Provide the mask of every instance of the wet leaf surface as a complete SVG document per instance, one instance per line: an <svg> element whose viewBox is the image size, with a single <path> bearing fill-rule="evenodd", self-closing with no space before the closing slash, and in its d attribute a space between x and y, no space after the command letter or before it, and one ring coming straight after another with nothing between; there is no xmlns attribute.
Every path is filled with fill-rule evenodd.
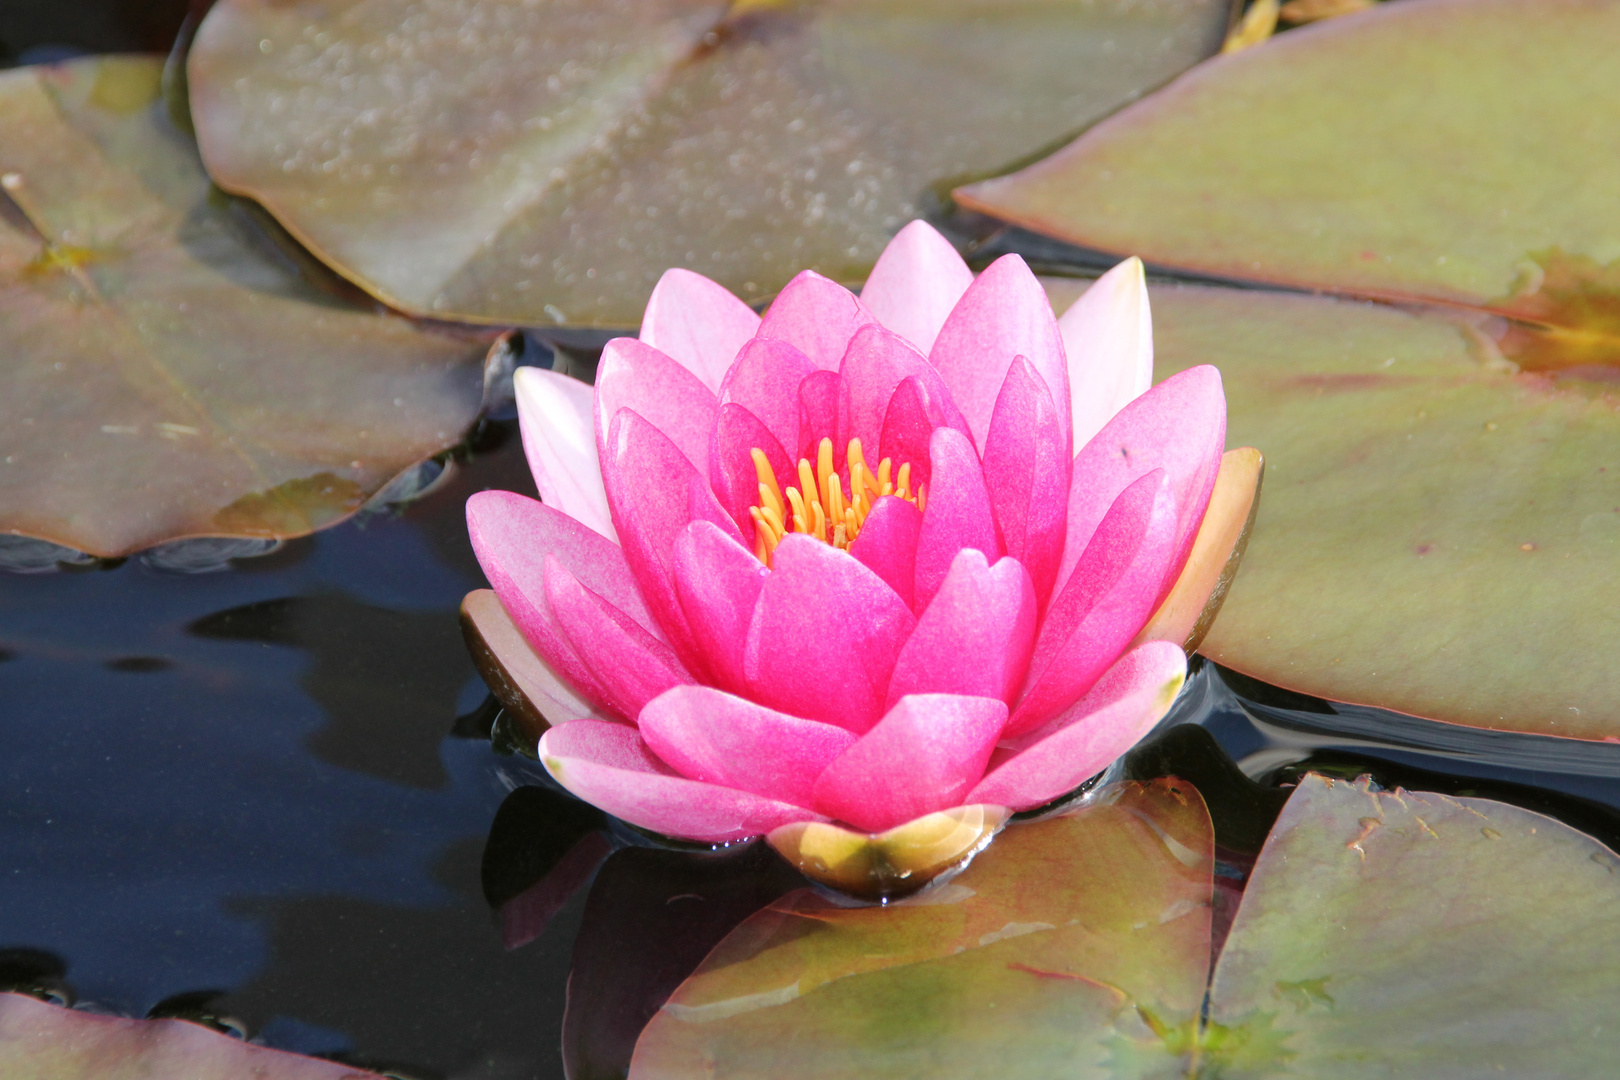
<svg viewBox="0 0 1620 1080"><path fill-rule="evenodd" d="M864 277L885 242L907 219L938 210L951 185L1004 170L1052 146L1218 49L1228 13L1225 0L913 0L726 3L721 0L555 0L523 5L474 0L425 5L403 0L349 0L339 3L222 0L199 29L189 63L193 113L208 168L224 188L252 196L346 276L404 310L521 325L634 326L662 270L679 265L710 275L752 302L769 297L805 266L850 282Z"/></svg>
<svg viewBox="0 0 1620 1080"><path fill-rule="evenodd" d="M1620 255L1620 205L1599 178L1620 173L1620 67L1611 62L1620 32L1620 7L1577 0L1408 0L1285 34L1262 48L1206 64L1153 97L1100 123L1064 150L1014 176L988 181L960 193L968 205L1077 244L1220 277L1370 296L1469 305L1605 336L1614 349L1612 264ZM1609 296L1610 318L1594 321L1576 296Z"/></svg>
<svg viewBox="0 0 1620 1080"><path fill-rule="evenodd" d="M1203 802L1189 785L1165 780L1118 786L1075 815L1009 829L953 881L900 906L839 908L809 891L794 892L751 919L723 942L652 1020L637 1046L631 1077L952 1076L1147 1076L1170 1065L1152 1028L1190 1031L1201 1002L1208 964L1212 832ZM1106 1065L1140 1057L1143 1067L1117 1072Z"/></svg>
<svg viewBox="0 0 1620 1080"><path fill-rule="evenodd" d="M1268 1077L1322 1078L1379 1075L1588 1077L1602 1074L1620 1051L1620 1030L1611 1022L1620 937L1620 861L1611 850L1551 818L1490 800L1407 792L1371 793L1363 786L1310 775L1301 781L1262 852L1213 977L1203 1076L1250 1080Z"/></svg>
<svg viewBox="0 0 1620 1080"><path fill-rule="evenodd" d="M18 994L0 994L0 1072L10 1080L128 1080L156 1076L183 1076L190 1080L236 1080L244 1075L270 1080L365 1080L377 1075L343 1065L250 1045L226 1035L183 1020L134 1020L83 1013Z"/></svg>
<svg viewBox="0 0 1620 1080"><path fill-rule="evenodd" d="M456 442L480 410L486 344L424 332L405 320L352 306L305 280L206 180L192 146L170 126L157 100L160 60L118 57L4 72L0 82L0 323L6 327L4 394L0 398L0 528L103 556L121 555L172 539L196 535L297 536L346 517L405 467Z"/></svg>
<svg viewBox="0 0 1620 1080"><path fill-rule="evenodd" d="M1201 650L1214 660L1264 681L1332 701L1364 704L1476 727L1587 739L1620 739L1620 676L1604 658L1620 648L1620 621L1610 587L1620 570L1620 403L1598 383L1512 371L1492 362L1492 343L1472 320L1348 301L1204 287L1156 287L1153 294L1158 377L1197 363L1214 363L1223 373L1229 408L1229 441L1265 448L1267 475L1245 561Z"/></svg>

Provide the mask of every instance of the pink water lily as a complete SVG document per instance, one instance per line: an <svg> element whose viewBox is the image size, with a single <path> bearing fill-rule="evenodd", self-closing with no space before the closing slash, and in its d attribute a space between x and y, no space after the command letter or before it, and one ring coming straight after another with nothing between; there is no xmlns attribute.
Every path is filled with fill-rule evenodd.
<svg viewBox="0 0 1620 1080"><path fill-rule="evenodd" d="M538 752L556 781L583 799L648 831L706 842L732 841L798 822L837 822L874 834L936 811L980 803L1021 811L1060 797L1115 760L1159 720L1185 673L1184 628L1158 641L1153 626L1192 552L1223 459L1225 405L1219 373L1205 365L1152 385L1152 335L1141 264L1133 258L1101 278L1059 319L1024 261L1009 254L975 277L946 240L916 221L890 243L859 297L811 271L798 275L761 317L714 282L682 269L666 272L648 304L639 338L617 338L605 348L594 388L550 371L521 369L517 383L523 441L543 502L506 492L481 492L467 504L472 543L498 598L548 672L552 715Z"/></svg>

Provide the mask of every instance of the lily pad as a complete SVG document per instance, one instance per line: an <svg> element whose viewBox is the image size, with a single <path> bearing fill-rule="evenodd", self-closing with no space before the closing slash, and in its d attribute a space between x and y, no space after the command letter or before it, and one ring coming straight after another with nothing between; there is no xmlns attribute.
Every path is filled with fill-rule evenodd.
<svg viewBox="0 0 1620 1080"><path fill-rule="evenodd" d="M953 882L917 899L881 908L838 908L808 890L791 894L751 919L723 942L652 1020L639 1040L631 1070L632 1078L955 1076L1109 1076L1099 1068L1121 1039L1152 1038L1150 1023L1190 1030L1201 1003L1208 966L1213 835L1203 802L1188 784L1163 780L1115 786L1078 814L1010 829Z"/></svg>
<svg viewBox="0 0 1620 1080"><path fill-rule="evenodd" d="M1296 786L1259 855L1204 996L1210 957L1211 833L1203 803L1187 784L1167 780L1112 789L1115 801L1065 818L1014 828L927 906L836 909L800 891L750 919L717 947L644 1030L633 1058L631 1077L962 1076L1253 1080L1381 1075L1461 1078L1496 1074L1558 1078L1602 1075L1620 1051L1620 1033L1609 1016L1620 978L1620 856L1554 819L1491 800L1395 791L1308 775Z"/></svg>
<svg viewBox="0 0 1620 1080"><path fill-rule="evenodd" d="M1229 406L1229 440L1265 448L1267 480L1243 565L1201 650L1228 668L1310 695L1484 728L1596 740L1620 740L1620 677L1603 658L1620 649L1620 617L1610 587L1620 569L1620 402L1582 380L1519 372L1501 363L1485 324L1457 313L1405 311L1378 304L1220 288L1164 286L1153 289L1158 376L1207 362L1221 368ZM1079 286L1051 285L1059 299Z"/></svg>
<svg viewBox="0 0 1620 1080"><path fill-rule="evenodd" d="M634 327L661 272L677 265L709 275L752 303L769 297L806 266L846 282L862 279L891 235L909 219L939 209L949 186L1017 166L1217 50L1225 28L1228 0L573 0L515 3L471 0L425 5L406 0L220 0L200 26L188 61L192 111L208 170L224 188L259 199L294 234L350 279L402 310L500 324Z"/></svg>
<svg viewBox="0 0 1620 1080"><path fill-rule="evenodd" d="M1578 1078L1604 1075L1620 1053L1620 1028L1613 1023L1613 1003L1620 988L1620 857L1590 838L1548 817L1489 800L1407 792L1374 793L1365 786L1308 776L1285 806L1257 863L1213 977L1206 1040L1211 1051L1200 1077L1309 1079L1377 1076Z"/></svg>
<svg viewBox="0 0 1620 1080"><path fill-rule="evenodd" d="M456 442L479 412L487 342L427 332L404 319L345 303L307 280L211 186L189 141L172 128L158 99L160 59L121 56L0 73L0 323L6 328L0 422L0 528L102 556L118 556L188 535L284 537L307 533L351 514L402 469Z"/></svg>
<svg viewBox="0 0 1620 1080"><path fill-rule="evenodd" d="M1600 338L1612 364L1620 331L1620 205L1603 179L1620 173L1620 68L1613 60L1620 33L1620 6L1577 0L1407 0L1288 33L1259 47L1207 63L1153 96L1097 125L1064 150L1016 175L985 182L957 193L964 204L1077 244L1215 276L1366 296L1469 305L1564 328L1572 347Z"/></svg>
<svg viewBox="0 0 1620 1080"><path fill-rule="evenodd" d="M137 1080L148 1077L184 1077L188 1080L238 1080L243 1077L279 1080L377 1080L377 1074L331 1062L255 1046L184 1020L133 1020L80 1012L14 993L0 993L0 1074L11 1080Z"/></svg>

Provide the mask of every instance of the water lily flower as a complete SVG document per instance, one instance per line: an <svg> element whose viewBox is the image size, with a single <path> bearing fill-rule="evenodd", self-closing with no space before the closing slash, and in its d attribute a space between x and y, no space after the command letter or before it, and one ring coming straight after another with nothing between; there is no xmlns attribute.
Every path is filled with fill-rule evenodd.
<svg viewBox="0 0 1620 1080"><path fill-rule="evenodd" d="M604 349L594 387L545 369L520 369L516 386L524 446L543 501L491 490L468 501L471 542L503 608L536 655L553 724L538 744L544 766L570 792L636 826L674 837L720 843L808 823L835 823L872 835L960 806L1031 809L1074 789L1129 749L1163 715L1185 676L1184 642L1241 530L1204 521L1222 464L1226 405L1216 369L1196 366L1152 387L1152 334L1141 262L1131 259L1100 278L1060 320L1025 262L1009 254L975 277L946 239L915 221L889 245L860 295L806 270L760 316L717 284L684 269L667 271L648 302L639 338L616 338Z"/></svg>

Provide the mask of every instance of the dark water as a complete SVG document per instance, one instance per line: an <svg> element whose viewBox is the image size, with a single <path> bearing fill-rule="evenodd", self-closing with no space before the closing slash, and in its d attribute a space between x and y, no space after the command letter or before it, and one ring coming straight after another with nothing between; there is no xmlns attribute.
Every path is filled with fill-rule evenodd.
<svg viewBox="0 0 1620 1080"><path fill-rule="evenodd" d="M559 1077L565 995L572 961L576 1004L568 1041L575 1077L616 1075L645 1016L728 928L796 882L764 848L708 857L641 847L615 853L590 888L536 898L530 887L601 820L545 787L536 764L490 744L491 709L462 644L456 608L466 590L484 585L465 539L461 508L470 492L494 486L533 493L511 421L487 426L478 451L435 490L405 510L375 513L212 574L165 572L136 557L113 568L0 575L0 747L0 978L14 985L51 984L86 1007L139 1016L151 1010L226 1017L269 1045L393 1068L403 1077ZM1557 815L1613 844L1620 831L1620 749L1579 747L1579 757L1534 757L1522 745L1444 728L1454 744L1434 753L1432 731L1368 710L1341 710L1204 667L1171 719L1179 724L1131 756L1135 776L1177 773L1195 781L1213 807L1223 849L1252 853L1281 801L1277 786L1307 767L1351 775L1369 771L1386 784L1500 797ZM508 951L501 927L562 902L542 934ZM573 880L585 881L599 857L628 838L599 832L574 855Z"/></svg>

